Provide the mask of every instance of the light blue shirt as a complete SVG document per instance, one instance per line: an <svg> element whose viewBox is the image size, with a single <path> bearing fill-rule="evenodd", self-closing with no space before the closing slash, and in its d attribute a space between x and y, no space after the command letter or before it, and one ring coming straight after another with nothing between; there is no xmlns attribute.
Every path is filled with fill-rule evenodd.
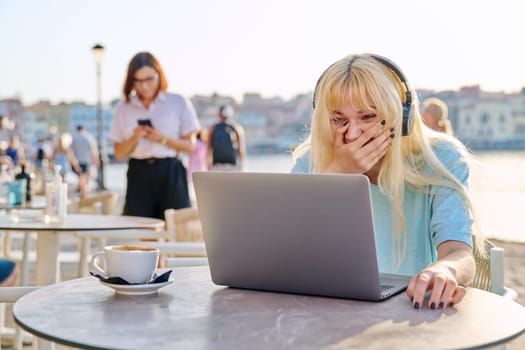
<svg viewBox="0 0 525 350"><path fill-rule="evenodd" d="M382 193L377 185L371 184L371 193L379 268L381 272L399 273L409 275L414 275L431 263L437 260L437 254L436 247L446 241L453 240L463 242L472 246L472 226L473 222L465 202L459 192L443 186L431 186L428 192L415 191L408 186L405 187L403 208L406 222L407 238L407 251L399 269L395 269L392 245L392 207L388 198ZM465 158L453 144L444 141L433 147L437 157L442 163L463 185L467 185L469 174L469 168ZM309 152L298 158L292 169L292 173L309 173Z"/></svg>
<svg viewBox="0 0 525 350"><path fill-rule="evenodd" d="M72 142L71 147L76 158L80 164L85 164L90 165L94 157L98 152L97 148L97 144L94 137L84 129L82 131L74 133Z"/></svg>

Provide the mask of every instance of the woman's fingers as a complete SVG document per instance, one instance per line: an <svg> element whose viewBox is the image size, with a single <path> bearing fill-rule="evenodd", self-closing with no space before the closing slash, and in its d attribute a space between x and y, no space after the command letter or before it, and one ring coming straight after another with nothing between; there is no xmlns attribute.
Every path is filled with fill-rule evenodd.
<svg viewBox="0 0 525 350"><path fill-rule="evenodd" d="M343 126L336 129L335 133L334 146L337 147L343 146L345 143L345 135L348 129L348 123L344 124L343 125Z"/></svg>
<svg viewBox="0 0 525 350"><path fill-rule="evenodd" d="M362 154L363 162L368 169L372 168L387 152L392 142L393 138L391 133L388 129L383 131L380 135L373 140L362 148L360 153Z"/></svg>
<svg viewBox="0 0 525 350"><path fill-rule="evenodd" d="M411 298L413 307L419 309L423 304L424 298L427 290L430 290L432 287L432 273L429 271L422 271L422 272L413 277L410 282L407 288L407 295Z"/></svg>
<svg viewBox="0 0 525 350"><path fill-rule="evenodd" d="M462 286L457 286L451 300L447 306L450 307L451 307L455 304L459 303L463 298L466 294L466 288Z"/></svg>
<svg viewBox="0 0 525 350"><path fill-rule="evenodd" d="M424 302L425 297L428 291L431 291L427 304L430 309L441 309L452 306L460 302L466 293L466 288L457 284L455 280L442 273L430 270L424 270L412 278L407 288L407 296L412 300L412 304L414 308L418 309L422 307Z"/></svg>
<svg viewBox="0 0 525 350"><path fill-rule="evenodd" d="M384 121L377 123L365 130L355 139L351 141L347 140L349 124L348 123L339 128L335 129L334 142L334 163L338 164L338 168L348 173L364 173L371 169L387 152L392 141L392 134L390 130L384 126Z"/></svg>

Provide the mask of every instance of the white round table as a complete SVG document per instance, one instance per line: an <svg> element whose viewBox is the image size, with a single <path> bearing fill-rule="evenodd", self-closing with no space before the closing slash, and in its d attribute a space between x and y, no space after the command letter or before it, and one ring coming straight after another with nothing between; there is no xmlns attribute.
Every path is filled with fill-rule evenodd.
<svg viewBox="0 0 525 350"><path fill-rule="evenodd" d="M65 232L92 231L115 230L142 229L160 229L164 227L164 221L159 219L130 216L102 215L72 214L68 214L65 222L61 223L44 223L40 217L36 216L32 216L25 218L21 217L16 221L12 219L10 215L0 216L0 230L7 231L12 231L33 232L37 233L37 244L36 285L46 285L58 282L58 256L59 250L58 233Z"/></svg>

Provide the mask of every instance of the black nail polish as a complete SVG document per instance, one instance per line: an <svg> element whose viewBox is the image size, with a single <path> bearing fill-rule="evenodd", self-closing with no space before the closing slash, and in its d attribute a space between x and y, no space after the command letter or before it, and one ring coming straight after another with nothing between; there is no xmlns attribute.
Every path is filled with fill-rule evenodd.
<svg viewBox="0 0 525 350"><path fill-rule="evenodd" d="M413 302L413 297L410 298L411 302Z"/></svg>
<svg viewBox="0 0 525 350"><path fill-rule="evenodd" d="M431 304L431 309L436 309L436 304L437 303L433 302Z"/></svg>
<svg viewBox="0 0 525 350"><path fill-rule="evenodd" d="M445 304L442 300L439 304L439 308L443 308Z"/></svg>
<svg viewBox="0 0 525 350"><path fill-rule="evenodd" d="M393 127L388 130L391 132L395 131L394 130L394 128Z"/></svg>
<svg viewBox="0 0 525 350"><path fill-rule="evenodd" d="M417 309L421 308L420 307L420 303L418 302L417 302L414 304L414 308Z"/></svg>
<svg viewBox="0 0 525 350"><path fill-rule="evenodd" d="M453 307L454 306L454 302L450 302L449 305L449 307Z"/></svg>
<svg viewBox="0 0 525 350"><path fill-rule="evenodd" d="M346 126L347 126L349 122L348 120L346 121L341 125Z"/></svg>
<svg viewBox="0 0 525 350"><path fill-rule="evenodd" d="M393 134L392 132L390 135L390 139L391 137L393 139L395 136L394 132Z"/></svg>
<svg viewBox="0 0 525 350"><path fill-rule="evenodd" d="M386 123L385 119L384 121L383 119L381 122L381 125L385 125Z"/></svg>

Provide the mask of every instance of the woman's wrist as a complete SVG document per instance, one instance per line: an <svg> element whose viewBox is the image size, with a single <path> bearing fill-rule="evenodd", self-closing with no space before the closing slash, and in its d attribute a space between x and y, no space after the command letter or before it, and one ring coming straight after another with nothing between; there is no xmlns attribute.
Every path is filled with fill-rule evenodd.
<svg viewBox="0 0 525 350"><path fill-rule="evenodd" d="M163 145L166 145L167 144L169 139L168 138L167 136L162 136L158 142Z"/></svg>
<svg viewBox="0 0 525 350"><path fill-rule="evenodd" d="M324 173L345 173L344 169L343 169L336 163L332 161L321 171Z"/></svg>

